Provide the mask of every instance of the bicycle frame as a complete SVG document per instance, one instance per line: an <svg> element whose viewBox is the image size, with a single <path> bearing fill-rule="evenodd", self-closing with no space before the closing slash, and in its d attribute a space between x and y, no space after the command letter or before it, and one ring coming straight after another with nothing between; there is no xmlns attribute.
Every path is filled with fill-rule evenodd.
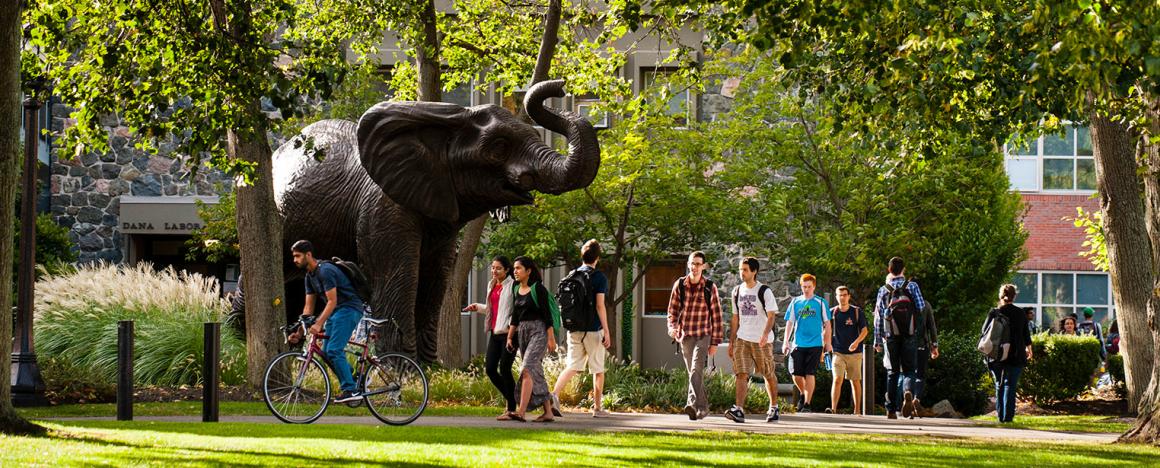
<svg viewBox="0 0 1160 468"><path fill-rule="evenodd" d="M305 344L303 354L304 358L295 379L295 385L300 386L306 375L308 367L314 356L319 356L331 374L336 374L333 366L322 347L320 340L329 339L328 335L310 333L305 324L299 323L307 340ZM348 354L355 354L357 369L352 368L352 374L365 376L369 366L378 364L378 359L369 352L371 343L375 342L378 337L377 325L366 324L370 329L365 342L359 342L348 340L347 344L361 349L352 352L349 348L344 351ZM387 392L387 389L374 392L364 392L365 397ZM359 326L365 326L360 322ZM355 383L361 385L359 381Z"/></svg>

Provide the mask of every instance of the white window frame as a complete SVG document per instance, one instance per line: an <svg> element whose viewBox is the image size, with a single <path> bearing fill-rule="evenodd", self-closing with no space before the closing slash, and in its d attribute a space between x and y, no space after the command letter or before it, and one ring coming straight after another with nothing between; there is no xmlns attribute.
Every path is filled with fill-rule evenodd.
<svg viewBox="0 0 1160 468"><path fill-rule="evenodd" d="M1041 135L1029 142L1034 150L1035 155L1018 155L1010 153L1013 149L1009 143L1003 144L1004 168L1010 177L1010 167L1009 162L1016 161L1035 161L1036 172L1034 188L1018 187L1011 187L1011 190L1026 193L1069 194L1091 195L1097 191L1093 189L1078 189L1078 164L1080 160L1094 161L1094 155L1078 155L1079 135L1079 128L1088 128L1090 140L1090 127L1065 122L1065 128L1073 132L1072 147L1072 152L1071 156L1049 155L1044 154L1045 139L1052 134ZM1072 184L1070 189L1048 189L1044 187L1044 168L1046 160L1072 160Z"/></svg>
<svg viewBox="0 0 1160 468"><path fill-rule="evenodd" d="M663 75L674 74L679 70L677 67L656 65L658 66L643 66L639 67L639 72L640 82L638 86L637 93L639 94L644 92L648 85L657 82L656 75ZM687 128L694 120L694 96L691 89L685 89L683 92L685 97L684 114L685 112L685 123L676 128ZM654 76L651 82L645 78L651 72ZM674 116L677 114L669 114Z"/></svg>
<svg viewBox="0 0 1160 468"><path fill-rule="evenodd" d="M1107 308L1109 322L1117 318L1110 276L1107 272L1095 271L1053 270L1018 270L1016 274L1035 274L1036 296L1032 302L1026 301L1027 297L1023 295L1023 291L1018 295L1015 304L1020 307L1034 307L1036 315L1035 320L1041 329L1046 329L1043 325L1043 317L1044 307L1070 307L1076 310L1077 316L1082 307ZM1072 304L1054 303L1042 303L1044 274L1070 274L1072 278ZM1078 295L1078 275L1099 275L1107 277L1107 290L1108 304L1102 304L1080 303ZM1055 324L1048 324L1049 328Z"/></svg>

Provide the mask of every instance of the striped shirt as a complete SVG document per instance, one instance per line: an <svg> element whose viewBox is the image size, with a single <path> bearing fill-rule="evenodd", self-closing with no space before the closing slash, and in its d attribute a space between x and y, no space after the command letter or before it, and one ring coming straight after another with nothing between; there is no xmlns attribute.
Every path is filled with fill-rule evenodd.
<svg viewBox="0 0 1160 468"><path fill-rule="evenodd" d="M722 310L717 289L715 285L710 295L710 303L706 304L704 287L706 283L704 278L699 282L693 285L687 277L674 283L668 307L668 328L671 335L675 330L675 339L680 340L686 337L699 337L710 336L710 346L718 345L723 339L723 327ZM685 299L683 308L681 302L679 289L681 281L684 281Z"/></svg>

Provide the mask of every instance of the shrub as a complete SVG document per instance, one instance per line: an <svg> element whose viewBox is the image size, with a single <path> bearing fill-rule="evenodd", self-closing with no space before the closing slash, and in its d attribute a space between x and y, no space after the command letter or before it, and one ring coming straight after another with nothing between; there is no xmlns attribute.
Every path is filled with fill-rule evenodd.
<svg viewBox="0 0 1160 468"><path fill-rule="evenodd" d="M939 358L929 362L926 378L925 394L922 398L924 405L928 407L944 399L948 400L956 410L968 416L980 414L985 409L989 396L988 387L980 384L989 375L980 353L975 348L976 340L974 336L961 334L943 333L939 340Z"/></svg>
<svg viewBox="0 0 1160 468"><path fill-rule="evenodd" d="M48 275L37 283L36 314L34 324L39 353L46 359L55 359L60 364L54 368L65 374L99 376L97 380L107 383L116 380L118 320L135 320L135 382L146 385L196 385L202 381L203 323L223 321L229 309L214 279L168 269L156 272L148 263L132 267L97 264L78 268L70 274ZM226 384L241 383L245 374L245 344L230 327L222 327L222 381ZM59 377L48 375L46 381Z"/></svg>
<svg viewBox="0 0 1160 468"><path fill-rule="evenodd" d="M1092 376L1100 364L1100 345L1097 339L1091 336L1050 335L1041 333L1032 337L1034 356L1024 370L1019 383L1019 393L1029 397L1037 403L1050 403L1073 398L1089 386Z"/></svg>
<svg viewBox="0 0 1160 468"><path fill-rule="evenodd" d="M1107 363L1107 371L1115 382L1120 383L1126 382L1125 375L1123 357L1121 354L1113 354L1108 356Z"/></svg>

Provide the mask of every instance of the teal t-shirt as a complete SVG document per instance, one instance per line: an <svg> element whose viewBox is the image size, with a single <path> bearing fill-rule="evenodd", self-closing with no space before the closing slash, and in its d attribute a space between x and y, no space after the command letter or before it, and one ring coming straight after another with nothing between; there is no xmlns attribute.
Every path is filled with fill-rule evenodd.
<svg viewBox="0 0 1160 468"><path fill-rule="evenodd" d="M796 321L794 336L794 346L799 348L818 347L823 346L823 338L824 324L831 320L828 302L818 295L806 300L802 295L793 299L787 310L786 321Z"/></svg>

